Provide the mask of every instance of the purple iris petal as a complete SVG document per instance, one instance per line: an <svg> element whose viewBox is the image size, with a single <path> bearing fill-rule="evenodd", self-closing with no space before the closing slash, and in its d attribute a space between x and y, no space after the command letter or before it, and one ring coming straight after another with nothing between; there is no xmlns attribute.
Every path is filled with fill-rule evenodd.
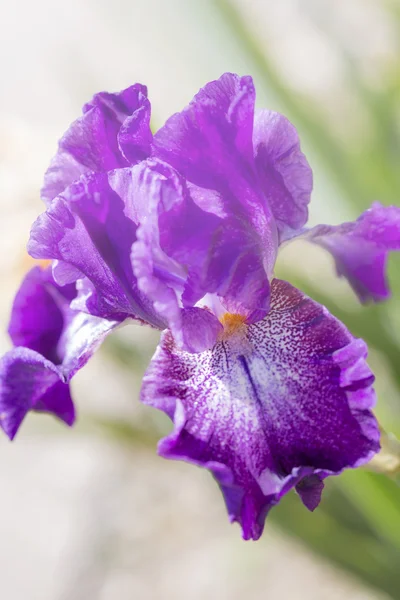
<svg viewBox="0 0 400 600"><path fill-rule="evenodd" d="M362 303L384 300L390 296L390 292L386 277L386 270L388 253L392 250L400 250L400 208L395 206L385 207L378 203L374 203L370 209L365 212L355 221L336 226L319 225L300 235L326 249L333 255L338 275L346 277Z"/></svg>
<svg viewBox="0 0 400 600"><path fill-rule="evenodd" d="M69 276L71 266L76 276L84 277L79 286L80 295L72 306L99 317L121 321L129 317L141 320L160 328L164 328L164 323L155 312L150 301L138 290L136 278L133 273L130 258L131 247L136 238L135 208L130 194L131 170L127 168L107 173L88 174L67 188L36 221L32 229L28 250L34 258L49 258L62 261L64 275L66 268Z"/></svg>
<svg viewBox="0 0 400 600"><path fill-rule="evenodd" d="M226 189L233 177L232 185L240 178L248 179L253 176L251 166L253 158L253 150L252 141L255 93L252 77L241 77L226 72L219 80L211 82L204 87L181 113L174 114L154 136L154 151L156 155L172 165L188 179L201 187L216 189Z"/></svg>
<svg viewBox="0 0 400 600"><path fill-rule="evenodd" d="M148 100L146 87L139 84L135 84L119 93L111 94L103 92L95 95L91 101L84 106L83 115L73 123L60 141L58 151L45 175L42 197L46 203L50 203L53 198L64 191L66 187L78 179L81 175L90 171L100 172L137 163L149 154L152 135L149 127L150 115L150 104Z"/></svg>
<svg viewBox="0 0 400 600"><path fill-rule="evenodd" d="M152 301L155 310L165 321L173 332L179 344L183 345L181 310L180 300L187 276L187 268L168 255L161 246L162 242L159 221L161 215L168 212L172 205L181 203L181 195L177 187L172 179L168 182L164 172L164 165L151 162L151 166L155 167L159 166L160 170L152 169L149 164L143 163L134 170L134 187L132 196L136 201L137 220L140 224L137 231L137 238L132 247L131 258L132 267L137 279L139 289Z"/></svg>
<svg viewBox="0 0 400 600"><path fill-rule="evenodd" d="M25 277L15 297L8 331L14 346L24 346L41 354L47 359L55 363L61 362L58 345L64 325L65 312L70 302L76 294L75 286L68 286L60 287L55 284L51 274L51 268L42 269L38 266L32 269Z"/></svg>
<svg viewBox="0 0 400 600"><path fill-rule="evenodd" d="M376 400L372 385L374 378L365 361L367 350L363 341L354 339L344 326L319 305L285 282L274 279L272 283L271 310L263 321L249 325L235 315L222 320L226 329L212 350L195 355L179 351L169 333L164 334L161 343L145 376L142 391L142 401L165 411L175 422L175 430L159 444L162 456L183 459L208 468L213 472L224 494L231 520L241 522L244 539L256 539L261 535L266 513L291 488L295 485L306 506L313 509L318 503L325 476L366 463L379 448L379 433L377 424L370 410Z"/></svg>
<svg viewBox="0 0 400 600"><path fill-rule="evenodd" d="M128 117L124 121L118 133L118 141L119 147L123 155L129 164L133 165L150 155L153 136L150 127L151 108L150 103L143 93L140 97L139 107Z"/></svg>
<svg viewBox="0 0 400 600"><path fill-rule="evenodd" d="M61 336L59 346L62 351L62 362L59 366L61 372L66 381L70 381L74 374L85 365L104 340L114 329L120 325L119 321L103 319L81 312L71 311L71 317L66 321L64 329Z"/></svg>
<svg viewBox="0 0 400 600"><path fill-rule="evenodd" d="M273 111L261 110L256 113L253 133L254 157L257 170L266 199L276 220L278 228L281 234L287 229L298 229L306 224L308 217L308 207L313 185L312 171L304 155L301 151L299 138L295 127L283 116Z"/></svg>
<svg viewBox="0 0 400 600"><path fill-rule="evenodd" d="M59 287L52 277L50 268L45 270L35 267L26 276L14 300L9 329L11 339L17 347L5 354L0 361L0 426L12 440L26 414L31 409L50 412L70 425L74 422L75 413L68 383L72 377L87 361L103 340L105 336L117 326L119 322L100 319L71 309L69 305L76 292L73 286Z"/></svg>
<svg viewBox="0 0 400 600"><path fill-rule="evenodd" d="M139 226L137 234L138 240L132 248L132 263L141 288L156 304L157 310L164 314L174 333L181 328L177 295L181 298L183 306L193 306L209 293L218 295L228 310L245 313L252 321L263 317L268 309L269 295L269 285L267 267L263 259L263 240L250 224L235 214L235 207L217 205L220 198L216 192L188 184L178 173L168 165L156 160L149 160L134 169L137 184L133 196L138 199L137 204Z"/></svg>
<svg viewBox="0 0 400 600"><path fill-rule="evenodd" d="M253 143L253 129L255 92L252 77L241 77L226 72L221 78L206 85L183 111L172 116L160 130L155 134L153 142L153 153L170 164L190 182L200 187L215 190L221 194L221 201L227 213L235 215L237 219L248 224L263 240L259 252L267 274L271 277L276 256L277 234L275 221L270 205L266 202L254 160Z"/></svg>
<svg viewBox="0 0 400 600"><path fill-rule="evenodd" d="M211 311L196 307L191 308L187 308L182 311L182 315L183 349L192 353L200 353L213 347L218 337L221 333L223 328L220 322Z"/></svg>
<svg viewBox="0 0 400 600"><path fill-rule="evenodd" d="M27 348L17 347L6 354L0 361L0 425L9 438L13 439L27 412L32 409L47 411L52 413L64 421L69 425L73 424L75 416L74 408L68 386L65 382L59 368L40 354Z"/></svg>

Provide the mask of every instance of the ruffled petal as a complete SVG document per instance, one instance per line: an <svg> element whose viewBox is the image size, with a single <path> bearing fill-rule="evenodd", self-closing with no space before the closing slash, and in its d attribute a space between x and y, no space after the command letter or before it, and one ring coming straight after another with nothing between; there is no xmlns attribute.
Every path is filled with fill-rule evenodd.
<svg viewBox="0 0 400 600"><path fill-rule="evenodd" d="M132 268L137 279L139 288L153 304L154 310L165 320L179 344L183 344L181 311L182 305L180 300L187 276L187 268L168 255L161 246L161 239L162 233L159 221L160 213L169 211L173 206L181 201L181 194L173 182L169 183L162 164L160 170L152 169L148 163L143 163L133 171L133 186L132 195L136 200L137 220L140 224L137 231L137 241L132 245L131 260Z"/></svg>
<svg viewBox="0 0 400 600"><path fill-rule="evenodd" d="M32 229L28 250L33 257L55 259L63 263L62 273L69 282L74 275L81 278L78 299L72 304L73 308L85 311L95 316L113 320L123 320L129 317L138 319L160 328L164 328L164 323L155 312L151 303L138 289L136 278L133 273L130 258L131 247L136 238L135 211L130 193L131 169L127 168L107 173L88 174L67 188L36 221Z"/></svg>
<svg viewBox="0 0 400 600"><path fill-rule="evenodd" d="M118 133L118 144L120 149L128 164L133 165L148 157L151 152L151 147L153 135L150 128L151 108L150 103L146 96L142 94L138 103L138 108L128 117L124 121Z"/></svg>
<svg viewBox="0 0 400 600"><path fill-rule="evenodd" d="M179 351L169 333L165 333L145 376L142 391L142 401L166 412L175 422L175 430L160 443L159 450L162 456L182 459L210 469L221 487L231 520L241 523L244 539L257 539L262 533L265 517L269 510L290 489L296 487L306 506L312 510L318 504L324 478L368 461L379 448L379 432L376 420L370 410L376 400L372 385L374 378L365 361L367 350L363 341L354 339L344 326L319 305L286 282L273 279L270 311L263 321L249 325L235 318L225 320L225 329L214 349L195 355Z"/></svg>
<svg viewBox="0 0 400 600"><path fill-rule="evenodd" d="M313 180L312 171L304 155L301 151L299 138L295 127L283 116L273 111L261 110L256 113L253 136L254 152L254 160L266 200L271 208L281 236L288 230L299 229L304 226L308 218L308 207L313 186Z"/></svg>
<svg viewBox="0 0 400 600"><path fill-rule="evenodd" d="M355 221L336 226L319 225L306 232L302 232L300 236L328 250L334 258L338 276L346 277L362 303L386 300L390 295L390 291L386 277L386 270L388 253L393 250L400 250L400 208L395 206L385 207L378 203L374 203L370 209L366 211Z"/></svg>
<svg viewBox="0 0 400 600"><path fill-rule="evenodd" d="M150 117L150 104L147 98L147 90L145 86L136 84L119 93L111 94L103 92L95 95L91 101L84 106L83 115L72 124L60 141L58 151L45 175L42 198L48 204L69 185L78 179L81 175L90 171L100 172L137 163L149 154L152 135L149 127Z"/></svg>
<svg viewBox="0 0 400 600"><path fill-rule="evenodd" d="M135 168L136 187L133 195L141 203L136 205L140 225L137 232L137 240L132 249L132 263L141 290L154 301L156 310L164 315L174 334L178 336L181 328L180 306L189 307L200 304L205 294L219 295L227 310L245 313L249 320L257 320L266 314L269 304L269 274L264 252L268 245L263 237L259 236L250 223L244 220L233 211L228 212L219 204L216 192L190 185L170 166L157 160L149 160Z"/></svg>
<svg viewBox="0 0 400 600"><path fill-rule="evenodd" d="M155 135L153 141L153 151L154 155L169 163L190 182L199 187L217 191L223 208L228 215L236 215L236 219L248 224L263 241L261 257L268 275L272 275L276 257L277 239L276 223L269 205L262 190L254 161L253 146L253 128L255 93L252 77L241 77L227 72L221 78L206 85L183 111L172 116Z"/></svg>
<svg viewBox="0 0 400 600"><path fill-rule="evenodd" d="M154 153L177 169L186 178L201 187L225 190L231 178L237 181L239 175L245 179L252 177L251 164L253 159L252 141L255 93L252 77L241 77L227 72L219 80L211 82L202 89L182 112L174 114L154 136Z"/></svg>

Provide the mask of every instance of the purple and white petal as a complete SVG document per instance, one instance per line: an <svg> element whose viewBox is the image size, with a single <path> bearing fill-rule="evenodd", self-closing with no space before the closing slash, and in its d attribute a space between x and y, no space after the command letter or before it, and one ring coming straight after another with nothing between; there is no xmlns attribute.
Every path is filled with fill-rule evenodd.
<svg viewBox="0 0 400 600"><path fill-rule="evenodd" d="M196 355L178 350L169 332L165 333L145 376L142 391L143 402L165 411L175 422L175 430L160 443L159 450L162 456L182 459L210 469L219 483L224 495L231 520L241 523L244 539L257 539L262 533L265 517L269 510L287 491L295 486L306 506L312 510L318 504L324 477L368 461L379 448L379 432L377 423L370 410L376 401L372 386L374 378L365 361L367 350L363 341L354 339L345 327L324 308L284 281L273 280L270 311L263 321L249 325L237 315L227 315L223 320L224 330L214 348Z"/></svg>
<svg viewBox="0 0 400 600"><path fill-rule="evenodd" d="M256 113L255 117L253 137L254 151L254 159L260 182L266 201L270 207L275 218L281 237L288 230L299 229L304 226L308 218L308 207L313 186L313 178L311 169L304 155L301 151L299 138L295 127L282 115L273 111L261 110Z"/></svg>
<svg viewBox="0 0 400 600"><path fill-rule="evenodd" d="M146 87L139 84L135 84L119 93L112 94L103 92L96 94L91 101L83 107L83 115L72 124L60 141L58 151L45 175L42 198L48 204L69 185L78 179L83 174L89 172L100 172L135 164L149 155L152 135L149 127L150 115L150 104L148 100Z"/></svg>
<svg viewBox="0 0 400 600"><path fill-rule="evenodd" d="M306 232L301 233L300 236L322 247L331 253L335 261L337 274L347 279L362 303L382 301L390 297L390 291L386 276L387 259L390 251L400 250L400 207L393 206L385 207L378 203L374 203L369 210L365 211L356 221L342 224L337 226L319 225Z"/></svg>
<svg viewBox="0 0 400 600"><path fill-rule="evenodd" d="M62 374L66 381L70 381L74 374L84 366L106 338L112 331L121 326L120 321L99 318L82 312L71 311L72 316L65 327L59 341L59 347L62 353L63 359L59 367Z"/></svg>

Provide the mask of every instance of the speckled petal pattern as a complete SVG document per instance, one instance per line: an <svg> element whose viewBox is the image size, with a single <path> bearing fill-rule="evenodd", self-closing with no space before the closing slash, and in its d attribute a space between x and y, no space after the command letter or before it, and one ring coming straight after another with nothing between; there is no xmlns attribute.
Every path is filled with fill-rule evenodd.
<svg viewBox="0 0 400 600"><path fill-rule="evenodd" d="M354 339L344 326L319 305L285 282L274 279L272 286L271 310L265 319L252 325L239 325L232 331L225 332L212 350L194 355L177 350L169 333L165 334L144 379L142 393L142 401L165 411L175 422L174 432L160 443L159 452L166 457L184 459L210 469L222 488L231 520L241 522L244 538L257 539L261 534L266 513L291 488L296 486L307 507L314 509L319 500L323 478L368 461L379 447L379 433L377 424L370 410L376 400L372 385L374 378L365 361L367 350L363 341Z"/></svg>

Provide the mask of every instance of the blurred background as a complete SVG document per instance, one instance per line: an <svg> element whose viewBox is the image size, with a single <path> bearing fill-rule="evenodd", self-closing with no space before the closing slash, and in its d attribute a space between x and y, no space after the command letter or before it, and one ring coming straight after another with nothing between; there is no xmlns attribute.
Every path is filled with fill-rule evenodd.
<svg viewBox="0 0 400 600"><path fill-rule="evenodd" d="M158 340L153 332L132 326L115 333L72 383L80 418L72 431L45 415L29 415L14 445L0 438L0 563L1 597L7 600L199 600L205 597L221 600L261 599L328 600L344 597L359 600L400 598L400 489L396 477L400 463L400 453L394 436L400 434L400 256L391 256L389 268L394 297L383 306L360 308L347 285L335 278L332 262L322 251L298 242L281 253L278 273L323 303L371 346L369 363L377 375L378 415L384 431L384 450L371 469L349 472L328 481L322 503L311 515L292 493L271 513L263 538L257 544L242 542L238 525L229 525L219 491L208 473L182 463L165 461L156 455L156 441L171 429L167 419L137 402L141 377ZM44 209L38 197L43 174L59 138L92 94L100 90L116 91L137 81L148 85L155 127L188 102L199 87L226 71L254 75L258 104L285 113L297 127L316 178L310 223L352 220L376 198L385 204L400 204L400 0L72 0L0 1L0 192L1 352L10 348L6 330L13 296L22 277L32 264L24 249L32 220Z"/></svg>

